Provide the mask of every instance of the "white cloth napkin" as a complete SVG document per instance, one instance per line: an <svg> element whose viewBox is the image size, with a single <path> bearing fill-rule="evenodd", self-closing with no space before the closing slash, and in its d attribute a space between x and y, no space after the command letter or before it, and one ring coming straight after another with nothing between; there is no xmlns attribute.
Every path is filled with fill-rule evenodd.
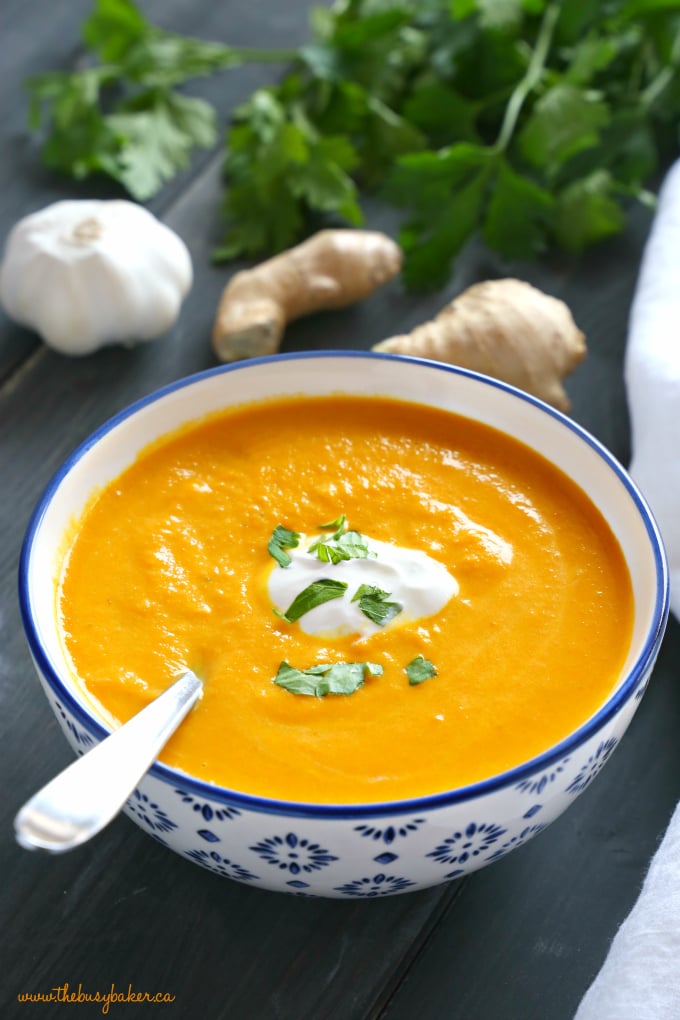
<svg viewBox="0 0 680 1020"><path fill-rule="evenodd" d="M664 182L650 236L645 249L631 312L625 367L625 374L631 419L633 455L629 471L647 499L661 529L671 568L671 611L680 620L680 160L671 169ZM617 933L602 967L581 1003L574 1020L680 1020L680 803L652 861L638 900Z"/></svg>
<svg viewBox="0 0 680 1020"><path fill-rule="evenodd" d="M661 189L657 211L644 254L631 312L625 366L625 374L632 430L632 457L630 472L649 502L662 534L669 559L671 579L671 610L680 620L680 159L670 170Z"/></svg>
<svg viewBox="0 0 680 1020"><path fill-rule="evenodd" d="M680 1010L680 805L674 813L661 845L653 858L640 896L616 935L603 966L581 1002L575 1020L679 1020Z"/></svg>

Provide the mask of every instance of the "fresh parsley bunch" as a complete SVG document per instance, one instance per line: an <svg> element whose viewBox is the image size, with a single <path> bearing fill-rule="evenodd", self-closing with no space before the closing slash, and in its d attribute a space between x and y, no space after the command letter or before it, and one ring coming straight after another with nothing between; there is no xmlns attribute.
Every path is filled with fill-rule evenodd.
<svg viewBox="0 0 680 1020"><path fill-rule="evenodd" d="M311 42L293 52L236 49L174 35L150 26L130 0L99 0L84 29L84 39L97 62L77 72L48 74L31 81L34 126L47 121L46 163L79 178L100 170L120 181L136 199L147 199L187 163L194 146L212 146L216 140L216 112L205 101L185 96L176 88L188 79L252 60L281 60L286 69L278 87L259 89L232 113L226 142L224 211L228 228L219 257L259 256L282 250L328 219L362 225L361 192L374 191L406 212L400 240L405 252L404 281L413 288L441 285L448 277L453 259L470 236L480 231L489 246L508 258L530 258L554 244L574 253L621 230L630 200L653 201L646 187L656 168L677 149L680 108L680 0L358 0L343 0L311 11Z"/></svg>
<svg viewBox="0 0 680 1020"><path fill-rule="evenodd" d="M237 111L227 140L225 213L230 227L223 255L254 255L292 245L321 212L360 224L359 188L374 190L407 212L399 238L405 253L404 281L415 289L443 284L448 279L453 259L472 234L481 232L489 246L508 258L534 257L552 243L574 253L622 229L628 200L652 201L644 186L665 155L677 148L680 107L680 0L429 0L349 0L312 13L313 43L300 49L295 64L276 89L261 89Z"/></svg>

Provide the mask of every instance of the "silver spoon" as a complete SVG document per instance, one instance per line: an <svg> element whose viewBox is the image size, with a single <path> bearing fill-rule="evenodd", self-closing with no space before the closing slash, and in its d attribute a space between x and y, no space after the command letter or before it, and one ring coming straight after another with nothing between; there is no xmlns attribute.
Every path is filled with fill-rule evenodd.
<svg viewBox="0 0 680 1020"><path fill-rule="evenodd" d="M118 813L169 738L186 716L202 693L202 682L192 671L187 671L157 698L87 753L72 763L32 797L19 811L14 822L16 839L21 846L28 849L41 849L56 853L67 851L87 841L103 829Z"/></svg>

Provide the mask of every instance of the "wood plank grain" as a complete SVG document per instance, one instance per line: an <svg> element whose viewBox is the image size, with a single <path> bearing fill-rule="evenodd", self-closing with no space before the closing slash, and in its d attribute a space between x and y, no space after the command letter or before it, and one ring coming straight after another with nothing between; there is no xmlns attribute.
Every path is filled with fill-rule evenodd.
<svg viewBox="0 0 680 1020"><path fill-rule="evenodd" d="M113 981L119 989L165 990L176 996L176 1016L231 1020L237 1018L360 1017L369 1015L377 989L391 979L403 956L425 936L438 900L447 895L438 890L368 902L307 899L265 892L213 876L152 842L126 819L120 819L92 845L71 855L45 860L15 849L6 862L13 879L6 891L6 910L22 921L7 928L0 1001L4 1003L3 1016L19 1016L15 997L23 991L47 990L66 981L75 989L80 981L87 990L108 989Z"/></svg>

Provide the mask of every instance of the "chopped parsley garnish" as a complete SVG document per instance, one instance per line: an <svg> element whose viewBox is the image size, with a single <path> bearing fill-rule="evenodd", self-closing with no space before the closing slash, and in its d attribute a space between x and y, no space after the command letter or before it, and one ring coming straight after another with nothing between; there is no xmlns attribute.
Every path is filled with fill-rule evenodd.
<svg viewBox="0 0 680 1020"><path fill-rule="evenodd" d="M284 613L274 609L277 616L290 623L295 622L301 617L316 607L332 600L342 597L348 586L346 582L325 578L313 582L299 593Z"/></svg>
<svg viewBox="0 0 680 1020"><path fill-rule="evenodd" d="M273 682L292 693L320 697L330 694L340 694L347 695L355 693L364 683L366 676L380 676L383 672L382 666L369 662L324 664L320 664L305 670L298 670L283 660Z"/></svg>
<svg viewBox="0 0 680 1020"><path fill-rule="evenodd" d="M268 552L277 562L282 568L289 566L291 562L291 558L285 550L289 548L296 548L299 544L300 535L299 533L286 528L282 525L277 525L273 532L268 544Z"/></svg>
<svg viewBox="0 0 680 1020"><path fill-rule="evenodd" d="M352 559L362 559L376 555L369 550L366 540L359 532L352 530L346 530L347 524L346 515L343 514L334 521L319 525L320 530L332 530L334 534L320 538L309 546L308 553L315 553L320 561L333 564Z"/></svg>
<svg viewBox="0 0 680 1020"><path fill-rule="evenodd" d="M335 533L330 537L334 540L338 540L345 530L347 519L344 513L333 521L318 525L318 530L330 530Z"/></svg>
<svg viewBox="0 0 680 1020"><path fill-rule="evenodd" d="M399 603L388 601L391 594L375 586L362 583L352 598L352 602L358 602L360 611L373 622L382 627L399 614L403 608Z"/></svg>
<svg viewBox="0 0 680 1020"><path fill-rule="evenodd" d="M368 558L371 554L364 538L357 531L347 531L337 540L327 541L320 539L311 545L308 551L316 554L320 561L334 564L352 559Z"/></svg>
<svg viewBox="0 0 680 1020"><path fill-rule="evenodd" d="M432 662L426 659L421 655L417 655L406 667L405 669L410 685L416 685L421 683L428 679L437 675L437 671Z"/></svg>

